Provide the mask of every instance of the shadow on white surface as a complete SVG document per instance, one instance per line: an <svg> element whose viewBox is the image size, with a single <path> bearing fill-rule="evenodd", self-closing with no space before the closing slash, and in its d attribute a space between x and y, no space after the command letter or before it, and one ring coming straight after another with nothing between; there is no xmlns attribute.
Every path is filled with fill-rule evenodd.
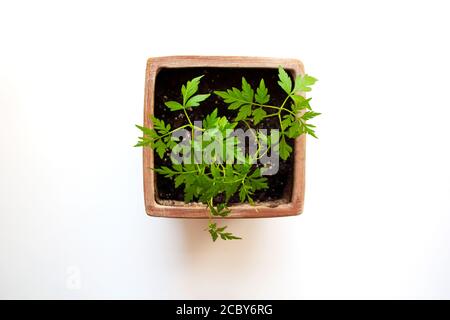
<svg viewBox="0 0 450 320"><path fill-rule="evenodd" d="M225 241L219 240L213 243L208 232L203 230L207 227L208 220L192 220L184 219L177 222L179 230L181 243L179 247L181 258L178 262L183 265L184 274L179 277L179 284L182 289L179 293L179 298L215 299L235 299L268 298L267 289L272 288L282 294L276 297L285 297L282 290L278 290L280 286L286 287L290 285L287 276L288 272L283 272L286 268L287 253L285 249L278 247L279 243L269 236L276 219L248 219L216 220L219 225L227 225L229 230L244 239L240 240ZM214 289L216 284L222 284L220 290ZM287 221L281 218L277 219ZM289 239L285 238L283 242Z"/></svg>

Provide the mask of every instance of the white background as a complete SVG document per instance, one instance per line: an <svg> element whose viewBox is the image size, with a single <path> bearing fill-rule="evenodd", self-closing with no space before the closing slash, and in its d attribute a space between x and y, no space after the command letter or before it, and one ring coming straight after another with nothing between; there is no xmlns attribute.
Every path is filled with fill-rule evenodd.
<svg viewBox="0 0 450 320"><path fill-rule="evenodd" d="M450 153L449 149L450 125L449 77L450 73L449 8L444 1L223 1L166 1L88 1L0 1L0 298L358 298L450 298ZM230 229L246 238L242 241L211 243L203 221L148 218L144 211L142 183L141 150L132 148L139 133L133 125L142 122L145 66L147 57L179 54L268 56L298 58L304 62L307 72L320 79L312 93L314 107L324 115L317 120L319 140L307 139L307 189L304 215L291 218L230 221Z"/></svg>

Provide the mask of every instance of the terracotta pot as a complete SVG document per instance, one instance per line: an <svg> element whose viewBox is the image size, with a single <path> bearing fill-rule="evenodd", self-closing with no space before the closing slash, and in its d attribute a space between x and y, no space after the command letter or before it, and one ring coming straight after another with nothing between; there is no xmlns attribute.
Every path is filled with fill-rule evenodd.
<svg viewBox="0 0 450 320"><path fill-rule="evenodd" d="M145 127L151 127L150 117L154 111L154 94L156 77L160 68L211 67L250 68L273 68L277 69L280 65L291 73L294 77L300 74L304 74L303 64L297 59L287 59L252 57L192 56L169 56L163 57L148 58L147 64L145 86L144 121ZM297 215L303 211L305 179L305 134L295 139L294 152L294 168L292 168L293 179L292 192L283 199L275 201L257 203L253 206L249 204L238 204L230 206L231 212L227 218L251 218L274 217ZM198 203L186 203L179 201L170 201L170 205L165 201L160 201L157 196L156 189L156 181L157 177L152 169L154 165L154 151L149 148L144 148L143 153L144 194L146 211L149 216L188 218L208 218L208 212L205 205Z"/></svg>

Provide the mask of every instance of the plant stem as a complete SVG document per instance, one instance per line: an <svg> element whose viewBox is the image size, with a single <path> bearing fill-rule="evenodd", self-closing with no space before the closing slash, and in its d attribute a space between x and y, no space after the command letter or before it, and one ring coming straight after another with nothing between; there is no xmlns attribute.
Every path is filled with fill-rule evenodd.
<svg viewBox="0 0 450 320"><path fill-rule="evenodd" d="M283 102L280 108L280 109L284 109L284 106L288 100L288 99L292 96L288 95ZM285 110L287 110L286 108Z"/></svg>
<svg viewBox="0 0 450 320"><path fill-rule="evenodd" d="M184 125L173 130L155 139L152 140L155 141L156 141L177 131L190 126L191 125L188 124Z"/></svg>
<svg viewBox="0 0 450 320"><path fill-rule="evenodd" d="M190 117L189 117L185 108L183 108L183 111L188 121L190 126L193 127L193 125L190 119Z"/></svg>
<svg viewBox="0 0 450 320"><path fill-rule="evenodd" d="M277 116L278 113L277 112L275 113L269 114L265 116L262 117L263 119L275 116Z"/></svg>
<svg viewBox="0 0 450 320"><path fill-rule="evenodd" d="M283 107L279 107L273 106L264 105L261 107L266 108L276 109L280 111L280 110L285 111L294 115L296 114L290 110ZM285 103L284 101L283 105Z"/></svg>

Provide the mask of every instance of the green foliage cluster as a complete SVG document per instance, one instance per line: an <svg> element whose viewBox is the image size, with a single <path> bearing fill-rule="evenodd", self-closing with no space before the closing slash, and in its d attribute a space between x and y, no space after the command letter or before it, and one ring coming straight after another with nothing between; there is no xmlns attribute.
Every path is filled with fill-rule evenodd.
<svg viewBox="0 0 450 320"><path fill-rule="evenodd" d="M310 91L317 79L308 75L299 75L292 81L287 72L280 66L278 72L278 84L287 95L280 107L269 104L270 96L263 78L256 90L242 77L242 89L232 88L225 91L217 91L213 93L224 100L230 110L235 110L237 114L233 120L218 116L218 109L214 110L202 120L202 128L194 125L188 113L209 98L210 94L197 94L202 76L194 78L181 87L182 101L169 101L165 103L170 112L183 112L187 121L184 125L174 128L162 120L152 117L153 128L137 126L143 133L136 146L141 147L151 147L162 159L167 152L176 148L178 143L171 137L173 133L182 129L191 130L190 141L193 158L196 150L202 150L218 136L224 138L223 145L225 149L227 143L238 143L232 139L228 139L230 129L234 129L240 121L249 128L253 128L266 118L277 117L279 122L280 137L278 143L268 143L265 153L269 147L285 161L294 150L286 138L294 139L305 133L315 137L315 126L306 122L321 114L311 110L310 99L303 98L302 93ZM253 196L256 191L268 188L267 178L261 174L261 169L252 164L252 155L248 155L236 148L231 156L235 159L240 159L241 163L216 162L208 163L173 163L171 167L163 166L159 168L154 168L155 172L174 181L175 187L182 187L184 191L184 202L198 201L206 205L210 213L210 220L207 230L215 242L218 238L225 240L242 239L226 231L226 226L218 227L212 218L219 217L226 217L230 214L229 201L237 193L240 202L247 202L253 205ZM208 135L212 139L198 138L197 132ZM259 138L268 142L266 136L256 132Z"/></svg>

